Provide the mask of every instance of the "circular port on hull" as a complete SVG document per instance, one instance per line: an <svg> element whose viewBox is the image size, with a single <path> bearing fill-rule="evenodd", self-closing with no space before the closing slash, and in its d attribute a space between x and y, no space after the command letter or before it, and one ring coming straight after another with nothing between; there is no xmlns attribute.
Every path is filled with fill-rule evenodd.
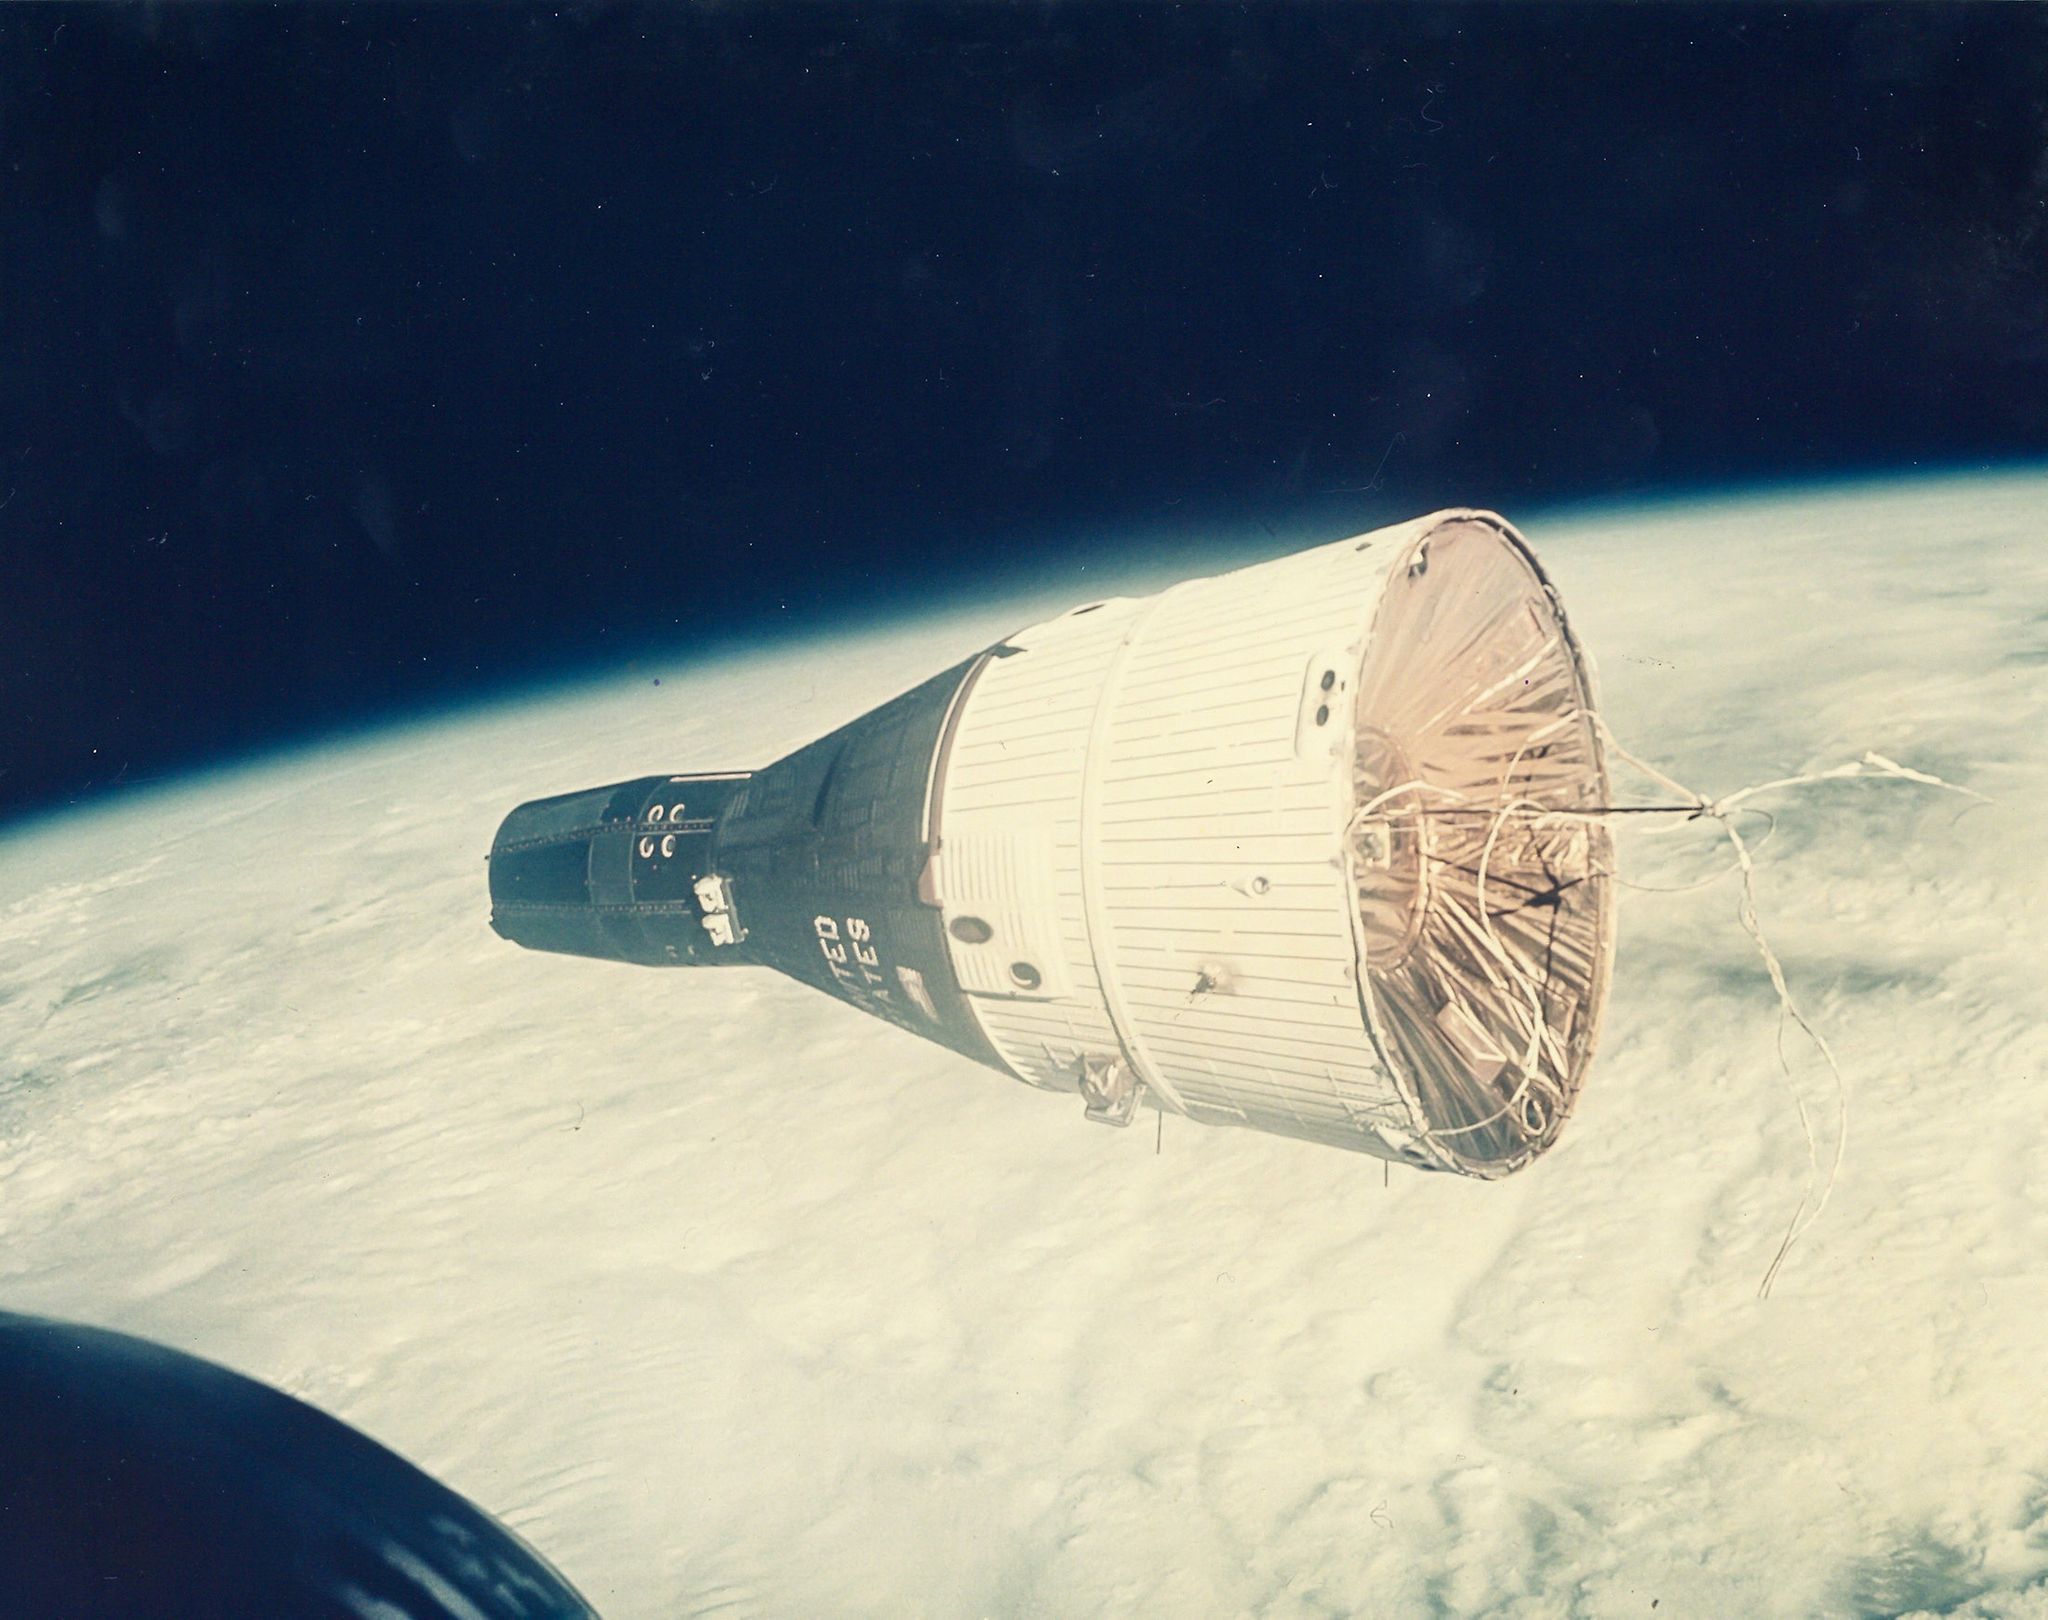
<svg viewBox="0 0 2048 1620"><path fill-rule="evenodd" d="M1604 823L1582 813L1606 802L1606 779L1589 678L1553 595L1520 542L1494 525L1470 519L1437 529L1390 575L1362 660L1351 755L1353 808L1345 856L1356 905L1361 994L1374 1040L1408 1099L1430 1157L1465 1174L1502 1175L1528 1162L1554 1140L1578 1092L1604 999L1612 940L1611 849Z"/></svg>

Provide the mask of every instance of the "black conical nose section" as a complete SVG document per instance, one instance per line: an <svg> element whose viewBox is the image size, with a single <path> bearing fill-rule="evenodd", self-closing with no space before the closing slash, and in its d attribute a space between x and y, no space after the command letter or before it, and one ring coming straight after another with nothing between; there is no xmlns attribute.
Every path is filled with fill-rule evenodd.
<svg viewBox="0 0 2048 1620"><path fill-rule="evenodd" d="M919 892L931 858L930 801L950 718L983 658L969 659L758 771L717 775L651 776L533 801L511 811L499 829L490 856L491 923L499 935L532 949L650 965L765 964L910 1031L1002 1069L955 978L936 900Z"/></svg>
<svg viewBox="0 0 2048 1620"><path fill-rule="evenodd" d="M706 927L707 907L697 888L714 873L714 832L750 780L744 772L704 777L646 777L531 802L514 810L500 826L490 855L489 878L493 927L501 936L533 949L655 965L686 965L746 958L730 948L738 941L725 929Z"/></svg>

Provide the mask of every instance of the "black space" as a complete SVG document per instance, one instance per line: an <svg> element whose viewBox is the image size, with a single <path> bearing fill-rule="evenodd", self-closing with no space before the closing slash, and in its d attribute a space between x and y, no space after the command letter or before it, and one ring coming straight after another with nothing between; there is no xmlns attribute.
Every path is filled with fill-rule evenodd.
<svg viewBox="0 0 2048 1620"><path fill-rule="evenodd" d="M2039 455L2048 449L2048 10L2038 7L869 7L726 5L703 8L5 8L0 36L0 815L110 791L240 749L646 647L825 617L1113 546L1118 533L1326 522L1332 535L1455 502L1519 511L1559 498Z"/></svg>

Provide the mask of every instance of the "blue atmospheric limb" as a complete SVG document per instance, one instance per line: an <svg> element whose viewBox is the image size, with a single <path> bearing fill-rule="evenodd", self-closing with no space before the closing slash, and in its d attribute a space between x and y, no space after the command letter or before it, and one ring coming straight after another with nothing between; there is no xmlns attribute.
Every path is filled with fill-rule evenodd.
<svg viewBox="0 0 2048 1620"><path fill-rule="evenodd" d="M542 1557L485 1512L357 1431L296 1399L214 1364L124 1334L0 1312L0 1614L11 1620L540 1620L597 1620L592 1609Z"/></svg>

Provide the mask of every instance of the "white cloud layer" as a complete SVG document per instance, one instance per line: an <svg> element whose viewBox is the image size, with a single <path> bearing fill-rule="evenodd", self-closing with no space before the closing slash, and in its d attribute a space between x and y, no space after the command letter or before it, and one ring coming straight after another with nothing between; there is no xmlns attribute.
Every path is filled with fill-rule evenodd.
<svg viewBox="0 0 2048 1620"><path fill-rule="evenodd" d="M703 1615L1621 1616L2048 1615L2048 857L2048 478L2012 474L1537 518L1524 523L1599 665L1616 734L1710 792L1877 751L1993 796L1990 807L1898 783L1836 782L1787 800L1761 866L1762 922L1851 1079L1849 1156L1831 1205L1765 1301L1755 1291L1806 1176L1806 1150L1774 1056L1775 998L1733 914L1735 889L1626 898L1607 1030L1577 1116L1552 1154L1500 1186L1398 1171L1322 1148L1167 1121L1163 1150L763 972L654 972L518 953L487 930L483 852L516 800L650 771L751 766L809 738L1044 609L1101 592L1092 571L1034 598L456 717L181 785L0 841L0 1304L144 1333L265 1378L368 1430L527 1534L613 1620ZM1685 836L1621 835L1632 877L1676 882L1724 857L1704 826ZM1827 1072L1795 1043L1793 1069L1827 1140L1834 1118Z"/></svg>

